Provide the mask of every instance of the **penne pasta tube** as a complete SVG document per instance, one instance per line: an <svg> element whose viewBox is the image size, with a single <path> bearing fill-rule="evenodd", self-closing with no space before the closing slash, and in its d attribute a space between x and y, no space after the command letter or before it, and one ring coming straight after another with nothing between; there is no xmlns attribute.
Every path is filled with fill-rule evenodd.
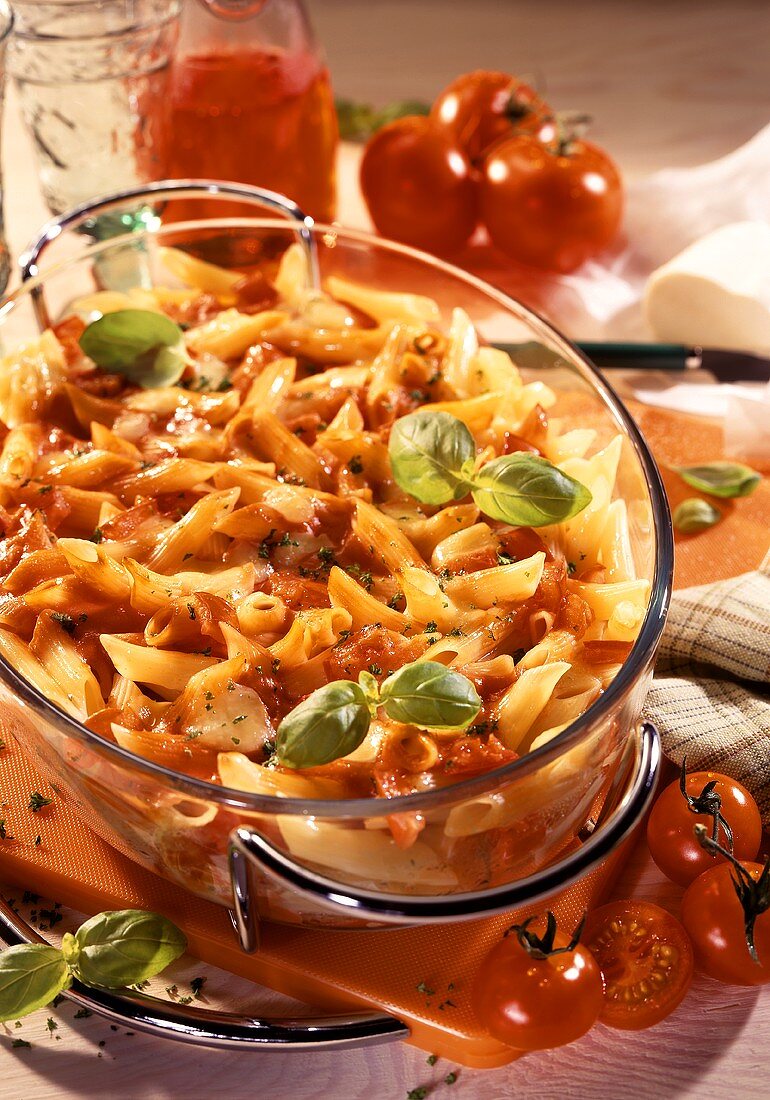
<svg viewBox="0 0 770 1100"><path fill-rule="evenodd" d="M99 397L69 383L64 382L63 390L70 403L74 414L81 427L90 432L92 423L98 423L111 429L122 410L122 406L118 401Z"/></svg>
<svg viewBox="0 0 770 1100"><path fill-rule="evenodd" d="M158 252L159 261L166 270L187 286L215 295L223 305L233 305L238 298L234 288L243 278L242 273L231 271L203 260L183 250L170 247L159 247Z"/></svg>
<svg viewBox="0 0 770 1100"><path fill-rule="evenodd" d="M44 416L54 397L61 392L65 379L65 364L64 351L52 331L48 328L42 335L16 347L13 352L0 358L0 417L5 426L12 429L34 421Z"/></svg>
<svg viewBox="0 0 770 1100"><path fill-rule="evenodd" d="M447 632L458 619L458 608L442 589L437 577L425 568L406 567L399 572L398 578L406 603L407 614L409 618L421 624L434 623L433 631Z"/></svg>
<svg viewBox="0 0 770 1100"><path fill-rule="evenodd" d="M100 642L119 674L134 682L146 684L164 698L173 698L184 689L191 677L196 673L217 663L216 659L204 655L157 649L130 642L117 635L101 634Z"/></svg>
<svg viewBox="0 0 770 1100"><path fill-rule="evenodd" d="M287 471L299 479L302 484L316 488L326 484L329 472L317 454L279 421L273 413L266 409L255 409L252 415L253 432L255 441L263 459L273 462L278 471Z"/></svg>
<svg viewBox="0 0 770 1100"><path fill-rule="evenodd" d="M642 611L646 609L650 586L648 580L632 580L601 584L568 580L567 589L582 598L600 620L609 620L619 603L629 603Z"/></svg>
<svg viewBox="0 0 770 1100"><path fill-rule="evenodd" d="M359 499L356 503L356 511L352 523L353 529L363 546L369 548L373 557L386 566L389 571L394 574L408 565L425 568L425 564L420 557L416 549L402 532L396 522L373 506Z"/></svg>
<svg viewBox="0 0 770 1100"><path fill-rule="evenodd" d="M225 310L209 321L187 331L185 341L188 349L196 356L206 353L224 361L231 360L244 355L249 347L257 343L286 318L286 313L279 310L268 310L253 314L244 314L233 308Z"/></svg>
<svg viewBox="0 0 770 1100"><path fill-rule="evenodd" d="M55 620L51 612L45 612L39 616L30 644L30 649L74 707L76 716L83 720L104 706L104 700L100 686L88 663L82 658L71 636L63 626Z"/></svg>
<svg viewBox="0 0 770 1100"><path fill-rule="evenodd" d="M66 558L59 548L53 546L49 549L37 550L25 555L19 563L5 578L3 586L6 591L16 595L21 595L40 584L70 574L72 570Z"/></svg>
<svg viewBox="0 0 770 1100"><path fill-rule="evenodd" d="M377 623L400 633L412 624L410 617L384 604L369 592L351 576L338 566L334 566L330 571L328 581L328 589L330 602L333 608L341 608L350 615L352 628L356 630L361 629L373 623Z"/></svg>
<svg viewBox="0 0 770 1100"><path fill-rule="evenodd" d="M274 634L285 630L289 613L285 604L277 597L261 592L254 592L241 600L237 606L237 614L241 631L249 638L256 638L268 634Z"/></svg>
<svg viewBox="0 0 770 1100"><path fill-rule="evenodd" d="M132 559L126 557L122 564L129 582L131 607L144 614L152 615L179 597L205 592L222 597L230 603L236 605L253 591L256 575L255 566L250 562L215 573L178 572L173 576L167 576L151 570Z"/></svg>
<svg viewBox="0 0 770 1100"><path fill-rule="evenodd" d="M77 704L69 698L31 650L28 645L8 629L0 627L0 655L6 659L19 674L31 684L39 692L66 713L76 718L81 717Z"/></svg>
<svg viewBox="0 0 770 1100"><path fill-rule="evenodd" d="M295 798L339 798L344 796L344 786L339 782L325 778L306 777L297 771L287 772L279 772L256 763L240 752L228 751L219 753L217 764L219 775L224 787L236 790L272 796Z"/></svg>
<svg viewBox="0 0 770 1100"><path fill-rule="evenodd" d="M267 364L252 384L241 406L244 412L263 410L275 412L290 390L296 374L296 359L288 356Z"/></svg>
<svg viewBox="0 0 770 1100"><path fill-rule="evenodd" d="M131 579L123 565L114 561L102 547L86 540L71 538L58 539L58 546L72 571L79 580L98 591L99 595L109 602L120 603L127 601L131 590Z"/></svg>
<svg viewBox="0 0 770 1100"><path fill-rule="evenodd" d="M497 705L495 717L497 722L496 734L507 748L514 750L518 749L536 719L548 702L557 683L572 667L566 662L555 662L522 671L518 678L506 692Z"/></svg>
<svg viewBox="0 0 770 1100"><path fill-rule="evenodd" d="M42 433L40 425L27 423L11 428L4 440L0 454L0 484L7 485L12 487L31 479L38 457Z"/></svg>
<svg viewBox="0 0 770 1100"><path fill-rule="evenodd" d="M91 537L101 521L102 510L106 504L116 512L122 510L120 502L113 494L104 490L95 490L81 489L69 486L62 486L59 491L69 508L68 514L63 523L61 530L77 537Z"/></svg>
<svg viewBox="0 0 770 1100"><path fill-rule="evenodd" d="M211 532L223 519L231 514L238 501L240 490L235 488L210 492L197 501L179 521L163 533L145 563L148 569L163 573L169 573L180 568L184 560L197 553L211 536Z"/></svg>
<svg viewBox="0 0 770 1100"><path fill-rule="evenodd" d="M137 460L129 456L108 451L93 450L74 457L67 456L63 461L45 471L47 480L59 485L84 489L91 489L112 481L139 468L140 464Z"/></svg>
<svg viewBox="0 0 770 1100"><path fill-rule="evenodd" d="M112 487L117 495L132 500L139 496L155 496L166 493L180 493L188 491L210 480L217 471L217 464L188 458L170 458L161 461L144 469L116 481Z"/></svg>
<svg viewBox="0 0 770 1100"><path fill-rule="evenodd" d="M530 557L517 562L456 576L446 582L444 588L446 595L456 601L470 604L483 609L489 609L501 603L521 602L532 597L535 593L542 577L546 554L538 552Z"/></svg>
<svg viewBox="0 0 770 1100"><path fill-rule="evenodd" d="M428 324L440 322L440 309L433 299L419 294L385 291L360 285L339 276L329 276L324 285L332 296L342 302L348 303L378 322L393 320Z"/></svg>

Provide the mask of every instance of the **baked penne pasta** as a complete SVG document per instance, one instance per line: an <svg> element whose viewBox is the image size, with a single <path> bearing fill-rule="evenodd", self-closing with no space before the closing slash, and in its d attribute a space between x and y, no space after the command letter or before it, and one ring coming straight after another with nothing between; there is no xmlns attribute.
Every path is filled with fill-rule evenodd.
<svg viewBox="0 0 770 1100"><path fill-rule="evenodd" d="M70 317L0 359L0 655L60 709L126 749L248 793L299 799L389 798L436 789L500 768L559 736L606 689L632 647L646 615L650 586L633 561L630 512L616 485L623 440L603 438L573 415L549 416L560 394L480 338L466 312L456 308L444 330L439 305L421 293L368 287L337 275L312 288L305 253L296 245L257 269L267 294L251 308L243 292L254 271L229 271L173 247L159 252L170 286L97 292L76 300ZM481 878L481 868L459 870L463 839L485 830L502 830L538 811L538 780L532 776L518 794L485 794L437 815L381 809L349 829L312 816L276 815L283 844L297 859L355 878L441 892ZM102 367L83 332L129 308L183 323L162 349L181 360L154 385L133 365ZM455 433L439 458L419 439L400 468L394 441L415 410ZM315 691L331 689L336 713L360 728L353 745L313 711ZM311 713L310 743L294 761L280 753L281 735L304 709ZM424 685L445 676L449 687L426 718ZM583 492L579 508L554 510L565 480ZM547 774L569 804L569 763L558 762ZM497 481L494 464L524 459L521 479ZM456 718L458 681L478 701ZM548 467L556 490L531 490ZM593 797L603 781L595 767L586 790ZM190 828L213 822L204 806Z"/></svg>

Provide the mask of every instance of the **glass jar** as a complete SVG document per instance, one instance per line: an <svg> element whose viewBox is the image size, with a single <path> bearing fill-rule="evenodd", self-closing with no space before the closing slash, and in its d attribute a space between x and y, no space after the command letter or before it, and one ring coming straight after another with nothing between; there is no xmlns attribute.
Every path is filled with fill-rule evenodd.
<svg viewBox="0 0 770 1100"><path fill-rule="evenodd" d="M9 69L18 87L23 116L34 145L44 197L51 211L57 214L104 191L155 181L165 175L166 113L161 107L167 101L169 68L177 37L181 0L20 0L14 4L16 23L9 53Z"/></svg>
<svg viewBox="0 0 770 1100"><path fill-rule="evenodd" d="M316 220L331 221L335 212L335 156L337 140L337 121L327 67L300 0L188 0L184 7L179 48L172 75L170 102L170 139L167 173L170 177L222 179L262 186L287 195ZM174 215L185 218L189 212L182 207Z"/></svg>

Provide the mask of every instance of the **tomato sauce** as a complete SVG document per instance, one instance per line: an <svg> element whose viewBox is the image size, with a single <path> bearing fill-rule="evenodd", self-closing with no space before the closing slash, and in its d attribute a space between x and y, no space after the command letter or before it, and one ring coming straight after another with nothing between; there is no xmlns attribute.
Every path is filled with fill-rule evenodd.
<svg viewBox="0 0 770 1100"><path fill-rule="evenodd" d="M167 167L168 177L222 179L262 186L285 194L317 220L331 221L335 211L335 155L337 139L337 121L327 69L308 51L290 54L278 49L244 49L239 52L209 52L189 55L175 63L171 76L170 133ZM219 201L182 200L174 203L171 218L227 217L231 204Z"/></svg>

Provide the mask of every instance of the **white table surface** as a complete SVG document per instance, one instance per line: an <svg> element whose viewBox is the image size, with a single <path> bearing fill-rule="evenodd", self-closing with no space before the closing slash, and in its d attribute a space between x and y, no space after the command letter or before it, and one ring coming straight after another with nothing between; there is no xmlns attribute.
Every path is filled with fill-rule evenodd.
<svg viewBox="0 0 770 1100"><path fill-rule="evenodd" d="M429 97L453 74L480 65L546 73L549 90L561 105L588 107L600 119L598 131L626 170L637 174L667 164L693 164L727 152L770 119L770 7L765 2L682 0L676 5L598 1L584 7L564 0L478 0L474 2L386 0L362 6L351 0L312 0L310 7L323 36L340 92L379 102L414 94ZM461 1068L455 1085L441 1084L452 1065L427 1066L425 1053L399 1043L336 1054L220 1054L114 1031L98 1018L74 1021L72 1006L37 1013L0 1043L0 1100L107 1097L123 1100L226 1097L273 1100L401 1100L417 1085L434 1085L429 1095L453 1100L633 1098L757 1098L769 1096L770 992L722 986L698 977L685 1003L673 1016L649 1032L626 1034L601 1027L569 1048L533 1055L506 1068L480 1073ZM15 97L10 94L3 141L7 235L15 256L45 217L29 146L17 119ZM642 844L617 885L616 896L647 897L677 910L678 890L661 879ZM366 224L352 172L355 155L345 150L342 166L341 221ZM10 1039L21 1036L33 1044L32 1049L11 1049ZM226 978L212 974L211 988L224 986ZM45 1026L49 1014L59 1025L52 1035ZM182 972L188 976L203 969L196 965Z"/></svg>

